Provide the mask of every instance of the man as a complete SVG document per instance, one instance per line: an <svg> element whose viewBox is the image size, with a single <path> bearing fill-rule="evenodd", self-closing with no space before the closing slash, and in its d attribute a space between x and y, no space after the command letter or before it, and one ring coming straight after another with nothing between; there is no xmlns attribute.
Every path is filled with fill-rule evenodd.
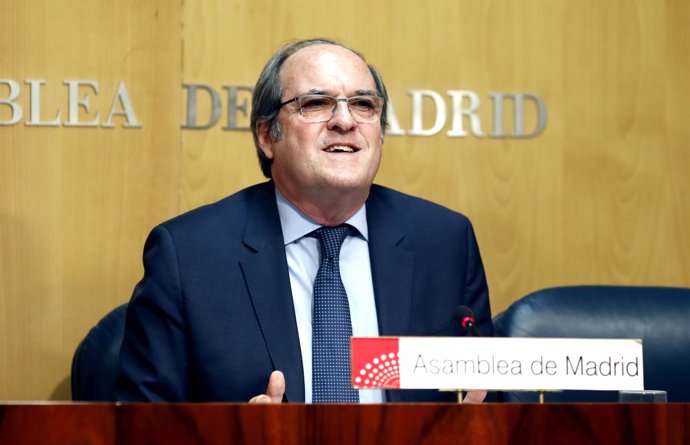
<svg viewBox="0 0 690 445"><path fill-rule="evenodd" d="M219 202L184 214L155 228L146 243L144 255L145 274L129 303L118 390L119 400L297 402L340 401L321 394L335 384L332 376L350 369L329 370L330 357L348 351L322 353L320 347L329 347L334 334L319 318L322 285L324 260L339 262L338 279L328 278L340 288L326 291L345 299L344 313L331 320L346 321L346 336L461 335L461 329L453 318L454 307L463 304L472 308L481 334L492 335L487 285L471 224L464 216L426 201L372 184L382 157L387 93L378 72L353 50L328 40L305 40L284 47L267 63L255 87L251 123L262 170L271 181L245 189ZM450 395L432 391L361 391L345 401L452 401ZM339 253L326 258L321 228L345 229ZM470 393L469 401L481 401L483 393Z"/></svg>

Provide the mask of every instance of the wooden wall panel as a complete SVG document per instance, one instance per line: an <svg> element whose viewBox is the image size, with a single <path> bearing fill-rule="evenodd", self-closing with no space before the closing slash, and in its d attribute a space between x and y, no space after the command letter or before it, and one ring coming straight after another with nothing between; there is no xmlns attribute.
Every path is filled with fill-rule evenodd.
<svg viewBox="0 0 690 445"><path fill-rule="evenodd" d="M180 143L178 109L180 101L180 9L173 2L4 1L0 3L0 78L13 79L22 89L16 103L24 108L24 117L19 124L0 126L0 399L70 399L68 379L72 353L89 328L109 310L127 300L141 273L141 251L146 234L155 223L178 212L178 178ZM80 86L78 98L89 97L90 108L79 107L79 120L105 123L119 83L124 82L141 128L124 128L124 116L113 117L114 128L63 126L69 119L68 87L62 83L66 80L98 81L98 94L92 87ZM52 121L61 110L57 126L26 126L31 114L28 79L45 79L41 95L42 121ZM0 120L7 121L11 118L8 105L0 106ZM3 99L8 97L6 84L0 87Z"/></svg>
<svg viewBox="0 0 690 445"><path fill-rule="evenodd" d="M562 0L467 1L365 0L209 0L194 2L15 2L0 1L0 78L24 79L45 78L43 116L47 121L66 106L64 79L98 79L102 88L84 119L107 110L118 80L126 81L143 129L0 127L0 281L0 399L64 397L69 358L80 337L106 310L127 299L140 274L140 257L145 235L152 226L172 215L221 198L262 179L249 131L223 130L227 117L226 86L252 86L267 57L289 40L317 36L334 38L361 50L384 75L401 129L409 131L412 127L410 90L433 90L442 97L449 114L442 130L433 136L387 135L378 182L440 203L469 215L474 223L487 270L494 312L499 312L520 296L542 287L569 284L616 284L690 286L690 207L687 109L690 102L690 6L685 0ZM489 134L493 125L491 92L532 93L542 98L549 112L546 130L535 138L451 137L451 89L477 93L482 130ZM204 129L179 129L186 121L187 93L181 84L202 84L218 92L221 102L219 123ZM210 97L199 92L198 122L209 122ZM424 126L433 125L433 103L424 101ZM525 128L535 127L534 113L526 111ZM0 103L0 121L7 118L8 108ZM511 130L512 112L506 110L506 130ZM247 118L239 111L238 125L247 125ZM0 84L0 99L8 94Z"/></svg>

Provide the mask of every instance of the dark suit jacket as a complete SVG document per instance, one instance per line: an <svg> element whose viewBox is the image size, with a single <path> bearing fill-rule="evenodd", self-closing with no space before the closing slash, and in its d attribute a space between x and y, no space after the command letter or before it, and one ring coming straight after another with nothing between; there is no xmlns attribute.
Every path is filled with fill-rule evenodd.
<svg viewBox="0 0 690 445"><path fill-rule="evenodd" d="M269 375L274 370L282 370L286 379L286 401L304 402L303 369L285 251L273 184L269 182L245 189L219 202L192 211L160 225L151 232L144 249L145 275L136 287L128 308L125 337L121 351L121 373L117 391L118 399L124 401L245 401L265 391ZM461 304L471 306L482 335L493 335L486 280L474 233L468 218L437 205L374 184L366 204L369 230L369 248L380 336L462 335L461 329L453 318L454 308ZM387 401L431 401L452 400L452 396L431 391L387 391Z"/></svg>

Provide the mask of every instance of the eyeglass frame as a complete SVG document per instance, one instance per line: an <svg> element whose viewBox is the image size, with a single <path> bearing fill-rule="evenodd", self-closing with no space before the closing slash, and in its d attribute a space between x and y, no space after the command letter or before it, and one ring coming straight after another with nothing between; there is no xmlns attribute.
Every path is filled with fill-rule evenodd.
<svg viewBox="0 0 690 445"><path fill-rule="evenodd" d="M302 111L302 105L301 100L308 97L319 97L331 99L335 101L334 105L331 111L331 115L326 120L312 121L307 121L311 123L320 123L327 122L332 119L335 114L335 111L339 102L345 102L350 113L354 120L359 123L375 123L380 121L382 115L382 111L384 106L385 98L378 95L368 94L361 94L344 98L337 98L337 97L325 94L305 94L303 95L298 95L279 104L279 109L286 105L295 102L299 105L299 111L301 116L306 119ZM363 98L377 100L380 102L377 107L375 120L362 122L357 119L356 115L352 111L350 107L350 101Z"/></svg>

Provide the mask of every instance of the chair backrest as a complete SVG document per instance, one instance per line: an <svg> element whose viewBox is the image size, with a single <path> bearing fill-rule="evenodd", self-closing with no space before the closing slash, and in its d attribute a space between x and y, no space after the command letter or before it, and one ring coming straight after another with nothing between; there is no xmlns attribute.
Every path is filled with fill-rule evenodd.
<svg viewBox="0 0 690 445"><path fill-rule="evenodd" d="M528 295L515 302L505 311L494 318L495 335L501 337L560 337L583 338L641 338L643 342L643 352L645 389L667 390L669 402L690 402L690 289L661 287L595 286L570 286L541 290ZM565 391L545 394L545 402L617 402L617 391ZM537 393L503 393L503 400L525 402L537 400Z"/></svg>
<svg viewBox="0 0 690 445"><path fill-rule="evenodd" d="M127 305L126 303L111 311L94 326L78 346L73 357L71 372L71 385L72 399L76 401L115 401L115 385L119 371L119 353L124 333L125 317Z"/></svg>

